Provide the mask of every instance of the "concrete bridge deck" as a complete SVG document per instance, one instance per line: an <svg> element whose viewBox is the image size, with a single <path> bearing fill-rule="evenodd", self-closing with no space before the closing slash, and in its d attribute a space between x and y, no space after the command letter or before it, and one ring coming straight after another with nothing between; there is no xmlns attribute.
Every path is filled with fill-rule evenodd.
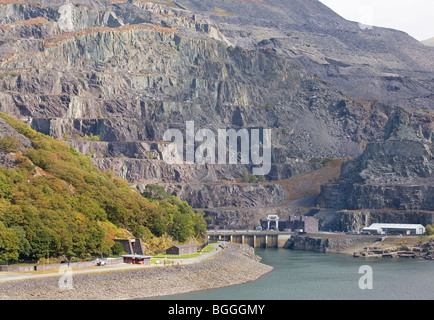
<svg viewBox="0 0 434 320"><path fill-rule="evenodd" d="M208 240L211 241L227 241L232 243L245 244L252 246L254 248L282 248L285 244L287 240L291 238L291 236L295 234L294 232L263 231L245 230L210 230L207 232Z"/></svg>

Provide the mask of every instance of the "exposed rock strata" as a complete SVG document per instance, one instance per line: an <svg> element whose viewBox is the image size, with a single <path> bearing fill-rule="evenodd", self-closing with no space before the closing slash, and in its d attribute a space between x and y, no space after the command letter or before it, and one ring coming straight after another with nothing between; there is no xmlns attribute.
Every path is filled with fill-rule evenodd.
<svg viewBox="0 0 434 320"><path fill-rule="evenodd" d="M397 166L400 154L392 154L404 133L388 137L388 144L374 145L382 140L387 121L393 109L388 103L415 109L420 128L412 131L419 138L427 138L432 126L433 66L431 57L434 49L424 46L402 32L380 28L364 30L357 24L343 19L317 1L285 0L250 1L190 0L148 2L135 0L129 1L25 1L4 0L0 5L0 110L21 119L39 131L66 140L78 150L93 157L95 164L102 169L112 169L118 175L137 185L148 183L164 183L186 200L202 208L234 206L274 205L278 199L272 189L254 185L259 200L254 200L252 190L243 197L244 187L236 189L223 201L218 200L221 191L229 191L223 180L233 182L241 178L245 166L169 166L164 163L162 136L168 128L183 129L186 121L194 120L197 128L217 129L230 128L272 128L272 170L266 179L274 181L298 175L319 168L308 160L315 158L343 158L359 156L369 142L365 167L360 177L361 181L378 182L377 173L389 172L389 162L374 167L377 154L388 154ZM391 183L424 176L431 171L426 162L427 147L432 151L434 146L420 140L418 144L411 143L402 149L418 155L400 167L400 176L393 174L388 178ZM389 206L386 191L368 204L337 198L349 190L341 183L343 190L330 188L329 199L339 207L350 205L355 208ZM396 197L415 200L399 202L402 209L429 208L431 200L425 196L415 199L408 189L396 190ZM205 184L200 187L179 187L182 183ZM378 190L364 190L355 191L372 194ZM352 169L348 164L348 178L352 178ZM414 191L420 195L431 190ZM220 186L206 184L220 182Z"/></svg>
<svg viewBox="0 0 434 320"><path fill-rule="evenodd" d="M10 139L13 137L17 139L17 151L22 151L27 148L31 148L32 144L29 139L15 131L14 129L1 118L0 119L0 139ZM0 166L8 168L14 168L17 164L16 160L13 154L2 149L0 149Z"/></svg>
<svg viewBox="0 0 434 320"><path fill-rule="evenodd" d="M432 140L431 133L423 134L420 126L411 123L408 114L399 108L393 115L386 126L385 141L380 143L373 143L369 144L362 155L353 161L346 162L342 166L340 178L336 183L322 186L318 202L321 207L340 210L345 209L353 211L357 211L361 213L345 212L341 216L351 223L342 220L342 230L349 231L359 230L367 224L375 222L420 223L425 225L432 223L434 210L434 194L433 155L431 151ZM358 222L357 216L363 216L364 225Z"/></svg>

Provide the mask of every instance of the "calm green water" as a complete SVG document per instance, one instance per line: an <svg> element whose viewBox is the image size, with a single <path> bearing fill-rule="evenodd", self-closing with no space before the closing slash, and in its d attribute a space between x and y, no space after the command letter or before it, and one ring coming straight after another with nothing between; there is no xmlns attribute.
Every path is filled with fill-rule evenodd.
<svg viewBox="0 0 434 320"><path fill-rule="evenodd" d="M341 299L350 300L398 300L402 299L415 300L434 300L434 261L422 260L392 259L376 259L354 258L350 256L339 254L328 254L282 249L257 249L256 253L263 258L262 262L274 267L273 271L256 281L241 285L186 294L176 295L162 298L172 300L292 300L300 299L307 300L337 300ZM359 279L364 275L359 273L359 268L364 265L369 265L372 269L372 280L373 288L363 290L359 289Z"/></svg>

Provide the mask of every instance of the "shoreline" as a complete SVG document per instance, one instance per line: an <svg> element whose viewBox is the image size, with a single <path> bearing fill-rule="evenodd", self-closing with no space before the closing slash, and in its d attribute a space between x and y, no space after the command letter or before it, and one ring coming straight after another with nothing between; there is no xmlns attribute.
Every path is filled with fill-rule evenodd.
<svg viewBox="0 0 434 320"><path fill-rule="evenodd" d="M82 273L74 270L71 283L72 287L68 289L62 289L59 283L61 275L57 274L47 274L42 277L0 282L0 300L140 300L161 298L181 294L209 290L252 282L271 272L273 267L261 263L261 258L256 255L254 249L247 245L230 244L213 256L197 262L182 265L142 268L131 266L113 270L102 270L94 272L85 269ZM339 253L348 255L354 252L356 247L366 245L366 243L356 243L352 241L345 246L339 245L339 250L325 250L326 253ZM305 243L294 250L319 251L317 245L323 242L310 242L307 247Z"/></svg>
<svg viewBox="0 0 434 320"><path fill-rule="evenodd" d="M352 235L339 234L331 236L329 235L315 236L309 235L295 236L289 239L283 247L287 249L328 253L339 253L352 256L356 258L364 257L365 258L408 258L434 260L434 238L417 236L392 236Z"/></svg>
<svg viewBox="0 0 434 320"><path fill-rule="evenodd" d="M0 300L132 300L153 298L219 288L251 282L256 280L273 270L273 267L260 263L260 258L255 255L253 248L245 245L229 245L218 255L202 262L176 266L122 270L89 274L81 274L73 275L71 283L73 288L62 290L59 284L60 277L51 277L0 283Z"/></svg>

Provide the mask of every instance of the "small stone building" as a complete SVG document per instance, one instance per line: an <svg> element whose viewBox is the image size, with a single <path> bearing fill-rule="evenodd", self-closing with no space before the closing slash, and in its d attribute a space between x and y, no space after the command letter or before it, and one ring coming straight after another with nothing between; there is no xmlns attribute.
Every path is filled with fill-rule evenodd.
<svg viewBox="0 0 434 320"><path fill-rule="evenodd" d="M291 229L291 231L309 233L318 232L319 227L318 223L318 219L315 218L310 216L290 216L289 218L288 227L290 227L286 229Z"/></svg>
<svg viewBox="0 0 434 320"><path fill-rule="evenodd" d="M197 245L195 244L184 244L182 245L176 245L171 247L166 250L166 254L178 255L182 255L189 254L197 253Z"/></svg>

